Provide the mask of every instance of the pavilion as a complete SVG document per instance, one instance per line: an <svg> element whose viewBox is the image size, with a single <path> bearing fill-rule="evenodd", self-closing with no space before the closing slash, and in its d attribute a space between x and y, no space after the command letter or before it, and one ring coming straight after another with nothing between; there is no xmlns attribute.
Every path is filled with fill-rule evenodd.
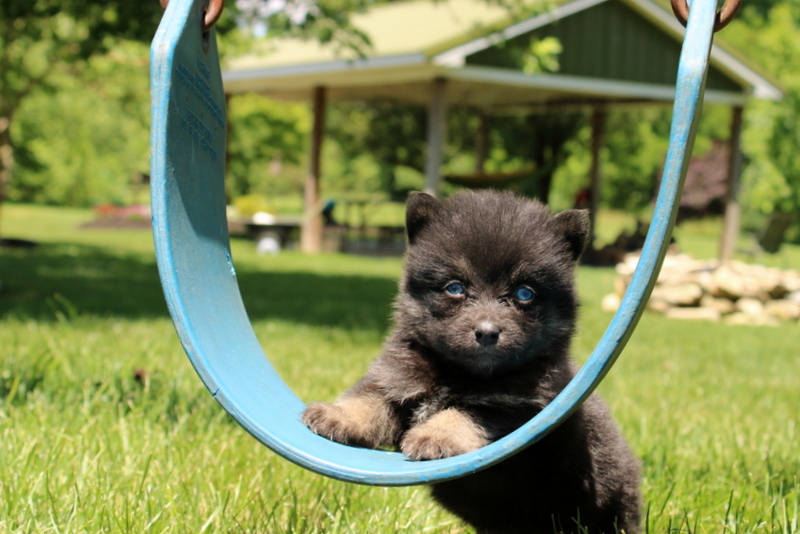
<svg viewBox="0 0 800 534"><path fill-rule="evenodd" d="M265 40L263 49L228 61L223 76L226 94L253 92L277 99L313 102L314 125L312 134L310 171L305 189L306 214L301 233L301 250L312 252L320 250L322 222L315 208L319 203L320 153L323 137L325 107L328 100L390 100L427 105L429 116L424 190L437 195L440 185L447 109L451 106L467 107L485 115L542 109L592 110L591 217L596 211L600 179L599 152L602 142L604 115L610 107L638 105L666 105L672 102L684 29L668 8L652 0L563 0L547 13L514 19L507 9L479 0L413 0L379 5L352 17L353 25L368 35L372 45L363 56L351 51L298 40ZM736 193L741 169L739 142L743 109L751 98L781 99L781 89L717 38L711 52L705 103L731 106L729 187L721 252L723 260L731 257L739 225L739 206ZM562 45L558 73L526 74L519 58L533 40L556 37Z"/></svg>

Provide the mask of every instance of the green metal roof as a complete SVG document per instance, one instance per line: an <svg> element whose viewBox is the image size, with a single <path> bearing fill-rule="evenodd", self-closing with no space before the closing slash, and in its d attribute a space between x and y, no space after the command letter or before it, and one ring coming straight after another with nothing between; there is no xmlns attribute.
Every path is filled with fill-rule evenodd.
<svg viewBox="0 0 800 534"><path fill-rule="evenodd" d="M558 74L629 81L652 84L675 85L680 54L680 42L667 33L653 31L653 25L648 23L624 2L609 0L516 37L501 45L496 45L466 57L466 64L479 65L521 70L519 51L527 48L532 38L539 39L554 37L561 43L563 51L558 58L560 68ZM712 66L708 73L707 89L740 92L742 87L730 78Z"/></svg>
<svg viewBox="0 0 800 534"><path fill-rule="evenodd" d="M228 92L256 91L278 98L305 100L314 86L328 86L330 98L353 99L385 98L426 103L431 79L448 78L448 99L451 103L485 107L538 105L560 101L667 101L672 99L683 29L665 7L650 0L564 0L548 13L514 21L505 9L481 0L418 0L380 5L352 17L353 24L370 36L373 46L362 59L353 52L296 40L266 40L255 53L229 61L223 77ZM706 98L707 102L742 103L749 97L780 98L780 88L718 43L713 46ZM557 74L524 75L519 62L520 50L527 48L532 38L557 37L563 46Z"/></svg>

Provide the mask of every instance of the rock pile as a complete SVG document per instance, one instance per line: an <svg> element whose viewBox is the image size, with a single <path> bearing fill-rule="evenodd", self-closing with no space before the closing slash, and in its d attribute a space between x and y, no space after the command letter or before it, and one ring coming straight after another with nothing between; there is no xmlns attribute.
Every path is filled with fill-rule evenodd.
<svg viewBox="0 0 800 534"><path fill-rule="evenodd" d="M728 324L778 325L785 321L798 321L800 317L800 272L747 264L735 261L720 265L717 260L696 260L685 254L674 254L666 257L656 285L648 302L647 308L671 318L716 321L724 320ZM638 254L629 254L616 267L618 276L615 282L615 292L604 297L602 304L603 310L612 311L618 309L621 298L628 286L639 259Z"/></svg>

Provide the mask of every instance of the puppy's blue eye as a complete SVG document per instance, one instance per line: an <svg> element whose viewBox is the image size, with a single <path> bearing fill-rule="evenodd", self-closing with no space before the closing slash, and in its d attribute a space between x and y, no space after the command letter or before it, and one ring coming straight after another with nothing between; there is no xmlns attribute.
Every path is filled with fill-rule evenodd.
<svg viewBox="0 0 800 534"><path fill-rule="evenodd" d="M459 283L454 282L449 284L445 287L445 291L451 295L457 296L464 295L465 289L463 285Z"/></svg>
<svg viewBox="0 0 800 534"><path fill-rule="evenodd" d="M520 286L514 293L514 298L522 302L526 302L532 300L534 296L534 293L532 289L526 286Z"/></svg>

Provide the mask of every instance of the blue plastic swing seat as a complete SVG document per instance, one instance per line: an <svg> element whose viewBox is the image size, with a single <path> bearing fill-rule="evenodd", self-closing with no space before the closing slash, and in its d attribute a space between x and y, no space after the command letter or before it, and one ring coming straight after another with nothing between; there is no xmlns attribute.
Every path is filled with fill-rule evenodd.
<svg viewBox="0 0 800 534"><path fill-rule="evenodd" d="M564 391L536 417L511 434L479 450L452 458L419 462L412 461L398 453L347 447L313 434L299 420L305 404L282 382L257 341L243 306L230 253L225 204L224 171L226 124L224 97L214 31L201 34L202 0L171 0L151 49L152 109L151 173L153 228L159 270L167 303L181 342L194 367L214 398L255 438L290 461L323 475L361 484L400 486L442 481L470 474L492 465L536 442L568 417L586 399L608 372L632 333L654 285L667 248L699 118L711 44L716 0L693 1L681 56L668 155L654 216L640 261L620 307L587 363Z"/></svg>

